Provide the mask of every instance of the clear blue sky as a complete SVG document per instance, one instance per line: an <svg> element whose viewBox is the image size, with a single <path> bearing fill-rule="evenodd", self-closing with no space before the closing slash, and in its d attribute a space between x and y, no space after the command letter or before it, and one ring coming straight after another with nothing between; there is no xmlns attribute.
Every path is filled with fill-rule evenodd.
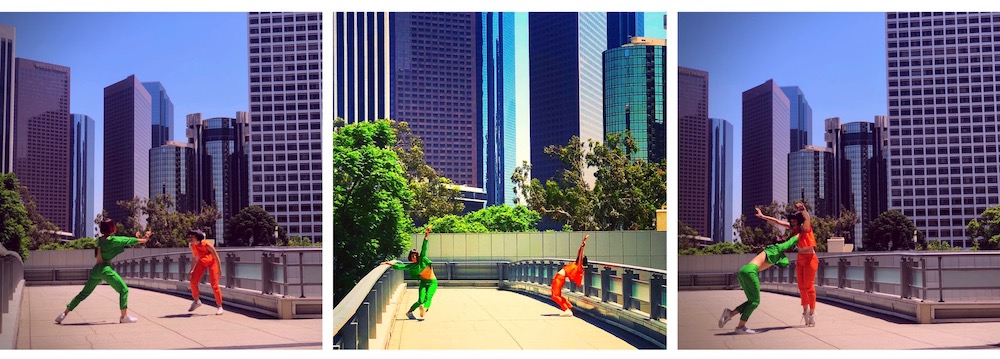
<svg viewBox="0 0 1000 359"><path fill-rule="evenodd" d="M517 105L516 113L517 139L516 162L519 167L523 161L530 161L530 145L529 141L530 121L529 92L530 94L528 64L528 13L516 13L515 19L516 27L515 39L516 47L515 63L517 97L516 98ZM665 30L663 26L663 18L664 12L646 12L644 19L644 37L666 38Z"/></svg>
<svg viewBox="0 0 1000 359"><path fill-rule="evenodd" d="M160 81L174 104L174 119L173 140L186 141L183 128L186 114L201 112L205 117L234 116L237 111L248 111L247 13L1 13L0 23L16 27L16 56L71 67L71 112L89 115L96 123L96 180L95 213L101 213L103 193L103 88L134 74L141 82Z"/></svg>
<svg viewBox="0 0 1000 359"><path fill-rule="evenodd" d="M734 127L734 220L739 218L742 198L741 180L742 92L771 79L781 86L800 86L813 111L812 134L810 144L823 146L823 120L840 116L842 123L860 121L872 122L875 115L887 115L884 13L678 13L678 62L680 66L703 70L709 72L709 117L728 120Z"/></svg>

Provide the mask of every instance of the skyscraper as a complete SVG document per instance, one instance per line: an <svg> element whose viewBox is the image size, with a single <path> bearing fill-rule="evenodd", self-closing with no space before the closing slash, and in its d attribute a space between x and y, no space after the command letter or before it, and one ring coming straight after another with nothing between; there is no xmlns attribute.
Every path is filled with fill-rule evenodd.
<svg viewBox="0 0 1000 359"><path fill-rule="evenodd" d="M811 214L816 217L829 216L836 216L840 213L835 207L837 193L833 184L837 179L832 171L835 165L833 151L827 148L809 145L802 149L788 154L788 199L790 203L805 201L812 206Z"/></svg>
<svg viewBox="0 0 1000 359"><path fill-rule="evenodd" d="M708 115L708 96L709 74L704 71L682 67L678 67L678 210L678 220L696 231L702 236L709 236L713 231L709 228L710 206L710 186L709 173L711 168L710 141L711 124Z"/></svg>
<svg viewBox="0 0 1000 359"><path fill-rule="evenodd" d="M803 149L809 144L812 133L812 109L801 90L798 86L784 86L780 88L789 100L790 104L790 147L789 151L794 152Z"/></svg>
<svg viewBox="0 0 1000 359"><path fill-rule="evenodd" d="M476 67L479 74L476 89L478 102L476 118L477 130L483 145L479 177L487 196L487 205L512 204L515 197L510 180L516 166L516 145L515 28L515 13L484 12L476 14Z"/></svg>
<svg viewBox="0 0 1000 359"><path fill-rule="evenodd" d="M853 242L856 249L862 249L864 236L869 223L887 209L886 194L884 190L886 171L884 141L880 141L885 130L884 116L876 116L876 122L852 122L840 125L837 135L829 135L835 123L839 123L839 118L827 119L827 132L830 138L835 138L837 142L833 143L837 169L834 177L838 179L838 202L843 208L854 212L860 220L853 232L848 238L849 243Z"/></svg>
<svg viewBox="0 0 1000 359"><path fill-rule="evenodd" d="M712 232L708 235L715 242L733 242L734 231L733 226L734 221L732 213L734 208L733 195L733 172L734 156L733 151L734 129L731 123L722 119L711 119L712 124L710 141L711 153L711 173L710 180L711 196L708 201L711 207L710 227Z"/></svg>
<svg viewBox="0 0 1000 359"><path fill-rule="evenodd" d="M392 32L391 116L394 120L407 122L412 134L422 139L425 163L436 170L439 175L449 178L456 184L472 187L483 187L481 168L482 140L476 131L481 125L477 116L477 87L481 74L477 72L476 13L390 13Z"/></svg>
<svg viewBox="0 0 1000 359"><path fill-rule="evenodd" d="M199 189L196 185L195 151L193 144L172 141L168 141L162 145L149 150L150 198L154 198L159 195L168 195L174 203L174 209L178 212L190 212L197 213L200 209L199 197L197 193Z"/></svg>
<svg viewBox="0 0 1000 359"><path fill-rule="evenodd" d="M588 140L603 141L602 53L607 47L607 18L605 13L534 13L529 13L528 32L529 36L530 138L530 149L531 177L544 181L556 175L565 166L556 158L552 158L544 153L544 148L553 145L565 146L573 136L578 136L585 144ZM593 171L585 171L585 180L593 183Z"/></svg>
<svg viewBox="0 0 1000 359"><path fill-rule="evenodd" d="M148 152L151 147L151 96L133 74L124 79L104 88L104 172L103 209L107 211L107 216L117 221L128 215L116 202L120 201L129 201L135 197L149 198L149 175Z"/></svg>
<svg viewBox="0 0 1000 359"><path fill-rule="evenodd" d="M38 213L62 231L70 231L72 208L68 205L71 201L71 154L72 150L70 108L70 68L21 58L17 58L14 115L14 171L21 183L36 200Z"/></svg>
<svg viewBox="0 0 1000 359"><path fill-rule="evenodd" d="M75 237L94 237L94 221L96 214L94 210L95 192L95 169L96 165L95 154L95 121L87 115L77 114L71 114L72 122L72 174L71 197L72 209L71 226L65 231L72 231Z"/></svg>
<svg viewBox="0 0 1000 359"><path fill-rule="evenodd" d="M334 58L334 116L346 119L347 123L376 120L390 117L390 16L388 12L339 12L334 14L334 31L336 35L333 52Z"/></svg>
<svg viewBox="0 0 1000 359"><path fill-rule="evenodd" d="M172 138L171 130L174 125L174 106L165 89L160 82L142 82L143 85L151 96L152 117L151 118L151 147L157 147L163 145Z"/></svg>
<svg viewBox="0 0 1000 359"><path fill-rule="evenodd" d="M321 133L322 111L321 66L322 22L320 13L248 13L250 99L251 167L251 204L260 205L286 229L289 237L298 236L316 241L322 241L322 214L325 209L322 199L322 152Z"/></svg>
<svg viewBox="0 0 1000 359"><path fill-rule="evenodd" d="M197 189L196 202L199 206L203 203L216 207L220 215L213 232L208 234L224 245L225 222L250 205L247 183L249 176L246 146L250 143L249 123L246 112L237 112L236 118L218 117L203 120L200 113L190 114L186 118L188 142L194 149L194 161L195 185ZM276 198L280 201L298 202L299 194L283 187L287 182L283 181L284 175L277 175L271 182L264 184L264 192L276 191L291 192L287 196L279 194Z"/></svg>
<svg viewBox="0 0 1000 359"><path fill-rule="evenodd" d="M994 74L1000 67L1000 56L994 55L993 48L1000 45L1000 38L993 38L993 27L1000 23L1000 13L952 12L895 12L886 14L886 45L889 145L889 208L901 211L930 239L939 239L954 245L968 247L973 245L965 229L970 220L979 218L984 209L1000 204L998 177L999 173L997 140L1000 130L996 123L1000 109L997 104L1000 78Z"/></svg>
<svg viewBox="0 0 1000 359"><path fill-rule="evenodd" d="M14 97L16 28L0 24L0 173L8 173L13 171L14 151Z"/></svg>
<svg viewBox="0 0 1000 359"><path fill-rule="evenodd" d="M605 136L615 133L630 132L638 147L638 152L631 155L632 160L640 159L650 162L659 162L665 157L666 116L665 112L666 100L666 51L665 40L639 37L633 37L631 43L604 52L603 57L604 130Z"/></svg>
<svg viewBox="0 0 1000 359"><path fill-rule="evenodd" d="M630 43L632 37L642 37L644 34L644 14L641 12L609 12L606 14L607 20L607 48L610 49L616 48Z"/></svg>
<svg viewBox="0 0 1000 359"><path fill-rule="evenodd" d="M789 146L789 100L772 79L742 93L742 122L743 126L742 141L742 183L743 187L742 212L746 218L746 225L757 228L764 222L756 217L755 207L768 205L773 201L780 203L787 203L787 157Z"/></svg>

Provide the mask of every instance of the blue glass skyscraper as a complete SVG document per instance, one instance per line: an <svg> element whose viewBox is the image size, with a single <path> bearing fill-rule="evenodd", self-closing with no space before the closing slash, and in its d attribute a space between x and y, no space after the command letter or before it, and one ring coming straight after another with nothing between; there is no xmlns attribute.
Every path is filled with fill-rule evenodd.
<svg viewBox="0 0 1000 359"><path fill-rule="evenodd" d="M151 146L154 148L162 145L171 140L174 117L174 106L165 89L160 82L143 82L142 84L150 95L152 100L151 121Z"/></svg>
<svg viewBox="0 0 1000 359"><path fill-rule="evenodd" d="M389 12L339 12L334 14L334 86L333 90L334 104L334 116L345 119L347 123L389 118L390 76L390 29Z"/></svg>
<svg viewBox="0 0 1000 359"><path fill-rule="evenodd" d="M789 116L790 118L790 147L789 151L793 152L804 149L809 144L812 131L812 110L801 89L797 86L784 86L780 88L789 100L790 104Z"/></svg>
<svg viewBox="0 0 1000 359"><path fill-rule="evenodd" d="M585 144L587 140L602 141L603 137L602 52L607 49L607 19L605 13L529 13L529 44L530 128L530 149L531 177L544 181L554 177L564 166L560 161L545 154L543 148L553 145L565 146L573 136L578 136ZM584 176L590 182L594 181L592 172Z"/></svg>
<svg viewBox="0 0 1000 359"><path fill-rule="evenodd" d="M733 151L734 129L732 124L726 120L713 118L711 122L710 146L711 150L710 181L710 197L708 201L711 207L710 227L710 232L708 236L712 238L713 242L733 242L733 204L733 179L735 175L733 171L734 158Z"/></svg>
<svg viewBox="0 0 1000 359"><path fill-rule="evenodd" d="M621 134L627 131L635 141L639 151L630 155L632 160L641 159L650 162L659 162L664 158L666 129L665 120L666 96L666 48L664 40L634 37L629 44L617 48L606 50L603 55L604 132L606 136L616 133Z"/></svg>
<svg viewBox="0 0 1000 359"><path fill-rule="evenodd" d="M96 165L95 154L95 121L87 115L77 114L71 114L72 124L72 152L71 159L72 163L71 198L72 205L71 224L65 231L71 231L75 237L93 237L95 230L93 222L96 216L94 208L95 194L95 169Z"/></svg>
<svg viewBox="0 0 1000 359"><path fill-rule="evenodd" d="M644 15L640 12L607 12L607 48L612 49L629 43L632 36L639 36L640 37L644 35Z"/></svg>
<svg viewBox="0 0 1000 359"><path fill-rule="evenodd" d="M515 44L514 13L478 13L476 23L479 82L477 89L479 104L477 111L477 123L481 126L478 130L483 145L482 154L481 176L487 196L487 205L512 204L515 197L510 180L516 165Z"/></svg>

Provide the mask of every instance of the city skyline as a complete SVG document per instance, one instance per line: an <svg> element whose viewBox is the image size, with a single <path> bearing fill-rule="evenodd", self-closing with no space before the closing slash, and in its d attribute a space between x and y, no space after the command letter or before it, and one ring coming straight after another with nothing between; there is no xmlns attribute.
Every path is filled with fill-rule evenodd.
<svg viewBox="0 0 1000 359"><path fill-rule="evenodd" d="M839 116L844 122L869 121L875 116L886 114L884 13L678 13L678 66L709 72L709 117L730 121L734 127L734 174L743 173L741 135L743 131L741 93L770 79L782 86L798 86L805 95L813 112L809 144L823 146L822 120ZM741 175L734 175L733 180L734 201L740 202L743 194ZM741 208L733 208L734 220L742 213Z"/></svg>
<svg viewBox="0 0 1000 359"><path fill-rule="evenodd" d="M71 113L89 116L95 121L97 137L95 152L97 156L95 192L93 199L95 213L100 213L104 189L103 178L104 88L133 74L143 82L161 82L174 105L172 141L184 141L184 115L191 113L203 113L209 117L230 116L237 111L248 111L246 13L0 13L0 24L15 27L17 35L15 56L65 66L71 69ZM206 24L212 24L213 31L205 31Z"/></svg>

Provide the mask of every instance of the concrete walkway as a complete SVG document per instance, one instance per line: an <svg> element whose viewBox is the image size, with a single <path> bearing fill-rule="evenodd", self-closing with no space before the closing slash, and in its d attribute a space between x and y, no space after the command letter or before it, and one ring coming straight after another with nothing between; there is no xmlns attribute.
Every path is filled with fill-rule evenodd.
<svg viewBox="0 0 1000 359"><path fill-rule="evenodd" d="M64 310L67 303L82 289L82 285L66 286L44 286L26 287L23 299L16 349L283 349L322 349L322 319L283 320L273 319L254 312L223 306L226 311L222 316L214 316L216 308L211 293L202 293L202 306L192 313L187 311L192 301L188 298L135 288L129 288L129 314L139 319L139 323L119 324L119 296L109 285L101 285L59 325L54 323L56 316Z"/></svg>
<svg viewBox="0 0 1000 359"><path fill-rule="evenodd" d="M819 302L817 306L816 327L806 327L800 322L802 309L799 298L795 296L763 292L760 305L748 321L747 326L761 333L750 335L735 335L732 330L737 326L739 318L733 318L724 329L718 329L718 320L724 308L734 308L746 300L743 290L716 290L712 291L679 291L678 296L678 349L932 349L1000 349L1000 323L967 323L917 324L894 317L832 303Z"/></svg>
<svg viewBox="0 0 1000 359"><path fill-rule="evenodd" d="M402 297L388 344L388 349L636 349L633 339L624 333L615 333L614 328L596 326L593 321L582 318L557 316L559 309L552 304L521 294L496 289L439 287L425 320L409 320L405 314L418 295L416 288L408 288Z"/></svg>

